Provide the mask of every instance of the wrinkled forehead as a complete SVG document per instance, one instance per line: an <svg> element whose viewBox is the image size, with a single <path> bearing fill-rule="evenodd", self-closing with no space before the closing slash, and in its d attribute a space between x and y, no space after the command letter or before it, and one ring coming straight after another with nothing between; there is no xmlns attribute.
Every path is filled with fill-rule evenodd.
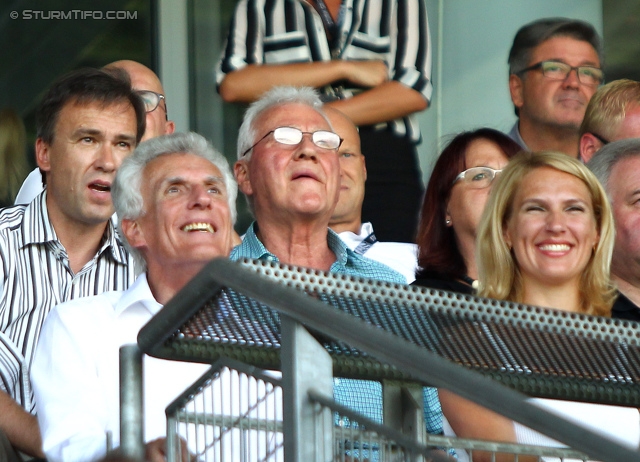
<svg viewBox="0 0 640 462"><path fill-rule="evenodd" d="M276 128L285 126L298 128L304 131L331 130L333 129L324 114L309 105L297 103L283 103L265 110L257 118L255 122L254 128L258 134L272 130Z"/></svg>
<svg viewBox="0 0 640 462"><path fill-rule="evenodd" d="M186 183L190 182L205 183L214 183L219 182L224 184L223 177L218 167L209 160L205 158L189 152L176 152L159 155L148 162L143 169L143 184L148 185L153 190L159 185L165 183Z"/></svg>

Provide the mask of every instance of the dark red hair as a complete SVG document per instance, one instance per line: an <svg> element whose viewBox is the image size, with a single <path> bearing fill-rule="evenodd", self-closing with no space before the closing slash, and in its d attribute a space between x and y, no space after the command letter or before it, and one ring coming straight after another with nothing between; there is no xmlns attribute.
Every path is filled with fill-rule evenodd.
<svg viewBox="0 0 640 462"><path fill-rule="evenodd" d="M479 139L484 139L497 145L504 154L509 159L523 149L518 144L502 132L489 128L481 128L476 130L463 132L453 137L443 150L433 168L423 201L416 240L419 248L418 265L419 263L418 277L442 277L459 279L468 272L462 256L458 248L453 229L445 225L446 208L456 176L467 168L466 163L466 152L471 143Z"/></svg>

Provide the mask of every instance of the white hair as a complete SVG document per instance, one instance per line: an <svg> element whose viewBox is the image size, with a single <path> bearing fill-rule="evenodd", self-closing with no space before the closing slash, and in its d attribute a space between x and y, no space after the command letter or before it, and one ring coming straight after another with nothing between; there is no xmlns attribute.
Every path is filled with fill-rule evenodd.
<svg viewBox="0 0 640 462"><path fill-rule="evenodd" d="M145 214L141 188L144 168L150 162L160 156L181 153L187 153L206 159L216 166L220 172L227 192L227 197L232 223L236 220L236 211L237 185L226 158L212 147L205 138L196 133L176 133L150 139L139 144L132 154L124 160L117 173L111 190L112 198L115 210L118 217L118 230L123 239L125 245L135 260L136 267L142 271L146 268L146 264L140 252L129 245L122 231L122 219L134 220Z"/></svg>

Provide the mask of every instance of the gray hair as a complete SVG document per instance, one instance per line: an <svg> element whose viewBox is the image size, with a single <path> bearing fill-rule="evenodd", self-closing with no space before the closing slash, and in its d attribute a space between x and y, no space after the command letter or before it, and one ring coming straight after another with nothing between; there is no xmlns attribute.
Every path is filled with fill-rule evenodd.
<svg viewBox="0 0 640 462"><path fill-rule="evenodd" d="M144 169L148 163L160 156L181 153L187 153L206 159L216 166L220 172L227 192L227 197L232 223L236 221L236 209L237 185L226 158L212 147L205 138L196 133L176 133L158 137L142 142L129 157L124 160L117 173L111 190L112 198L115 210L118 217L118 230L123 239L125 245L134 258L137 268L142 272L146 267L146 263L138 250L131 247L124 236L122 229L122 219L135 220L145 213L141 189Z"/></svg>
<svg viewBox="0 0 640 462"><path fill-rule="evenodd" d="M517 74L529 65L529 60L534 49L544 42L555 37L568 37L589 43L597 53L601 67L603 63L602 41L594 27L586 21L558 17L553 18L544 18L533 21L521 27L516 34L508 58L509 74Z"/></svg>
<svg viewBox="0 0 640 462"><path fill-rule="evenodd" d="M255 143L256 133L255 122L262 113L274 107L285 104L300 104L307 105L316 110L326 118L322 110L322 102L317 91L310 87L277 86L265 93L261 98L250 105L244 115L242 124L239 129L237 145L237 155L238 159L243 159L243 153L249 149ZM252 152L248 152L244 158L249 159Z"/></svg>
<svg viewBox="0 0 640 462"><path fill-rule="evenodd" d="M601 68L604 64L602 42L595 28L589 23L584 21L565 18L542 18L529 23L520 28L516 34L508 56L509 75L514 74L525 80L526 76L520 74L530 63L531 56L535 48L549 39L557 37L568 37L589 43L597 53ZM514 107L515 114L519 117L519 109Z"/></svg>
<svg viewBox="0 0 640 462"><path fill-rule="evenodd" d="M587 166L597 178L604 188L610 200L609 187L608 185L611 172L616 164L624 159L637 156L640 157L640 138L629 138L620 140L607 144L597 151L591 160L587 164Z"/></svg>

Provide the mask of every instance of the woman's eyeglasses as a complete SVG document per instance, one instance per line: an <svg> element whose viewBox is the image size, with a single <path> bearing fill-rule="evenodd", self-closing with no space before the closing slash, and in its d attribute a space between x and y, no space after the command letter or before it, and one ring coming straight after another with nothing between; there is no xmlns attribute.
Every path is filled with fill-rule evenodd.
<svg viewBox="0 0 640 462"><path fill-rule="evenodd" d="M474 189L482 189L490 186L495 178L502 170L496 170L489 167L472 167L462 172L454 178L453 184L459 181L462 181L470 187Z"/></svg>

